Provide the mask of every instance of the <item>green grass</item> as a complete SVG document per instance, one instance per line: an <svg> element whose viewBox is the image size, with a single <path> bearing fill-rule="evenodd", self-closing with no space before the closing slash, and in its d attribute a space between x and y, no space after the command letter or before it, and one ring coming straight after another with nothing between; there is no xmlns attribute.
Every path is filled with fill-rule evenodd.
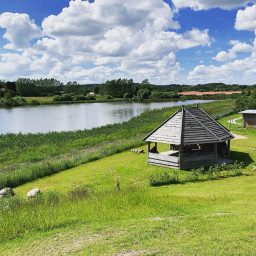
<svg viewBox="0 0 256 256"><path fill-rule="evenodd" d="M21 135L9 134L4 136L0 136L0 160L2 167L2 173L0 173L0 188L7 186L15 187L30 181L62 171L69 168L125 150L132 147L142 145L141 139L149 132L157 126L177 110L177 107L146 112L141 115L121 124L115 124L93 129L73 132L53 132L46 134L33 134ZM232 101L227 101L223 102L216 102L208 104L202 104L203 108L214 116L219 115L223 115L232 110ZM221 113L219 108L222 109Z"/></svg>
<svg viewBox="0 0 256 256"><path fill-rule="evenodd" d="M252 168L256 161L256 151L251 149L256 148L256 136L255 129L243 129L238 125L236 129L238 133L244 135L247 139L231 141L231 158L246 162L246 167L243 171L245 175L215 180L211 180L156 187L150 186L148 180L149 175L166 172L172 174L173 170L146 164L146 154L137 154L131 151L127 151L103 158L23 185L15 189L16 199L9 201L2 201L0 208L0 255L154 255L256 255L256 220L255 216L256 208L256 175ZM25 200L26 192L38 186L44 195L34 200ZM228 117L219 121L228 128ZM179 171L179 177L187 176L189 171ZM164 150L167 145L159 145L160 150ZM117 189L117 178L119 182L121 190ZM233 115L234 119L240 115Z"/></svg>

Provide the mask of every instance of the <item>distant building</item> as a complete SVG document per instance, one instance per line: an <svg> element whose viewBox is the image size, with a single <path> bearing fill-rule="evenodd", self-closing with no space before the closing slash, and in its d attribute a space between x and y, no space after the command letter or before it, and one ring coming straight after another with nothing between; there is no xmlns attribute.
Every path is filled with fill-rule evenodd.
<svg viewBox="0 0 256 256"><path fill-rule="evenodd" d="M95 95L95 93L93 92L89 92L90 95Z"/></svg>
<svg viewBox="0 0 256 256"><path fill-rule="evenodd" d="M243 126L244 128L251 127L256 127L256 110L246 110L238 113L241 113L243 116Z"/></svg>

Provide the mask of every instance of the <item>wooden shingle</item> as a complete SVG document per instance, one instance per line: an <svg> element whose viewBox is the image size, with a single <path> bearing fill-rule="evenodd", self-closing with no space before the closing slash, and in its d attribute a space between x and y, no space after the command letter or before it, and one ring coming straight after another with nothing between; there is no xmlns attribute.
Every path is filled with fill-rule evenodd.
<svg viewBox="0 0 256 256"><path fill-rule="evenodd" d="M223 126L218 122L211 117L199 107L194 107L186 108L182 107L173 115L144 138L143 140L149 142L155 142L178 145L202 144L211 143L218 143L233 139L233 135Z"/></svg>

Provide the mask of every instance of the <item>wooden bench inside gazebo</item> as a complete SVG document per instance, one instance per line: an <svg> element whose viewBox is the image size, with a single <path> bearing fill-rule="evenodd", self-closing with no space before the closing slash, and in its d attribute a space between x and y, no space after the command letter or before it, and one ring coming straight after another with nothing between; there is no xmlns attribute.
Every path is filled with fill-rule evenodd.
<svg viewBox="0 0 256 256"><path fill-rule="evenodd" d="M198 168L202 166L210 166L218 163L229 162L230 156L230 140L235 137L222 125L197 106L198 107L183 107L144 138L143 140L148 142L148 153L147 158L148 164L150 164L177 169L187 169ZM158 152L158 143L170 144L168 151Z"/></svg>

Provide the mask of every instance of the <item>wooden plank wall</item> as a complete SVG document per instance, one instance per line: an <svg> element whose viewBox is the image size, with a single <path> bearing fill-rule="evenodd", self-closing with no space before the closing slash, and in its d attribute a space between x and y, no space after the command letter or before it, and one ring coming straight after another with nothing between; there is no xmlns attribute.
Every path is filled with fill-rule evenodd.
<svg viewBox="0 0 256 256"><path fill-rule="evenodd" d="M179 169L179 159L178 157L162 155L153 153L149 153L148 156L148 164L156 165L164 167L166 167L174 169Z"/></svg>
<svg viewBox="0 0 256 256"><path fill-rule="evenodd" d="M216 164L215 156L214 153L204 154L189 154L183 153L182 158L182 169L188 169L199 168L202 166L208 166Z"/></svg>
<svg viewBox="0 0 256 256"><path fill-rule="evenodd" d="M256 114L252 115L253 114L243 114L244 122L244 127L256 127Z"/></svg>

